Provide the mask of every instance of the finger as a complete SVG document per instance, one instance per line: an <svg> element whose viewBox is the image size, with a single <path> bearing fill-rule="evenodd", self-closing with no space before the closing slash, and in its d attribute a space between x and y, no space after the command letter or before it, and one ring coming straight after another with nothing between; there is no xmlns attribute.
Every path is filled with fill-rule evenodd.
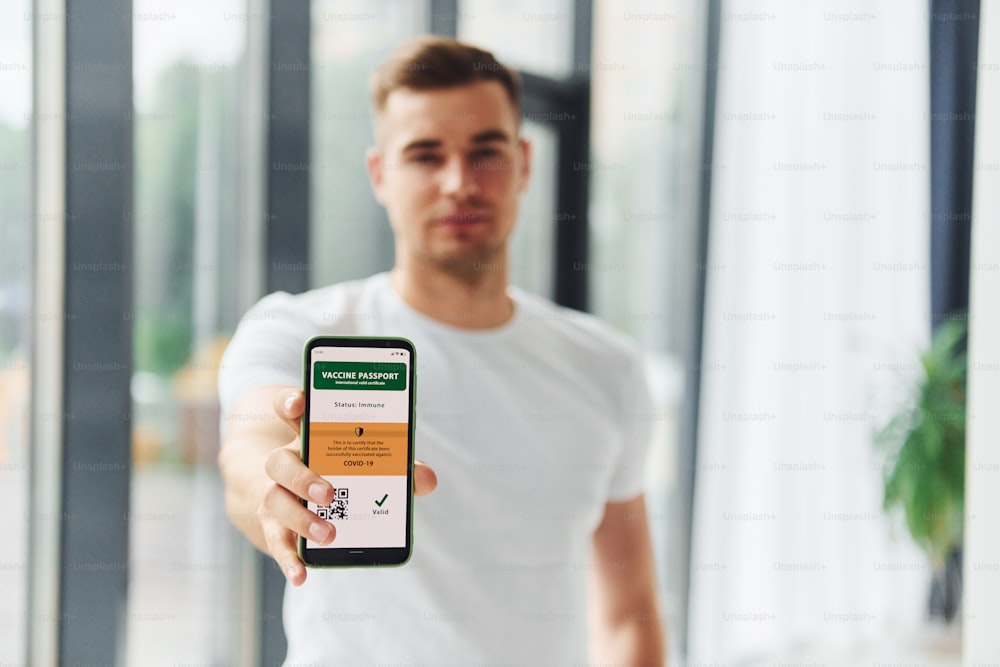
<svg viewBox="0 0 1000 667"><path fill-rule="evenodd" d="M265 519L273 519L284 529L323 545L329 544L335 537L335 527L308 509L294 496L286 489L274 484L265 495L259 513Z"/></svg>
<svg viewBox="0 0 1000 667"><path fill-rule="evenodd" d="M261 526L265 539L268 551L280 568L285 577L292 585L297 586L304 582L306 575L305 567L299 559L296 547L296 538L294 533L286 529L273 519L261 520Z"/></svg>
<svg viewBox="0 0 1000 667"><path fill-rule="evenodd" d="M308 535L310 539L321 544L329 544L335 538L336 530L333 525L320 519L306 509L286 490L275 485L265 496L264 501L258 511L260 521L268 552L280 567L287 580L294 586L302 585L306 577L306 572L297 552L297 540L299 535Z"/></svg>
<svg viewBox="0 0 1000 667"><path fill-rule="evenodd" d="M331 502L333 497L333 489L330 483L315 473L303 464L298 451L293 443L288 446L274 449L269 455L265 462L265 471L275 482L300 498L310 500L321 505L325 505Z"/></svg>
<svg viewBox="0 0 1000 667"><path fill-rule="evenodd" d="M437 486L437 476L433 469L419 460L415 462L414 471L414 495L419 496L426 495L432 492Z"/></svg>
<svg viewBox="0 0 1000 667"><path fill-rule="evenodd" d="M304 393L300 390L290 389L287 391L278 393L274 398L273 407L275 414L285 422L296 434L300 433L301 418L305 407L305 398Z"/></svg>

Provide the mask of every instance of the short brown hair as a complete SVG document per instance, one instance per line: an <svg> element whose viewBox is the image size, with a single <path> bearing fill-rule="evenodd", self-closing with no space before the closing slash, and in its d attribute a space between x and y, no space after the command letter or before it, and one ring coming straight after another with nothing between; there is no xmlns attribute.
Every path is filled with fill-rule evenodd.
<svg viewBox="0 0 1000 667"><path fill-rule="evenodd" d="M396 89L426 90L441 89L467 85L483 81L497 81L505 89L518 117L521 113L520 102L521 81L516 71L499 62L490 52L453 39L436 36L424 36L411 39L399 45L376 69L370 80L370 96L376 116L383 111L388 97Z"/></svg>

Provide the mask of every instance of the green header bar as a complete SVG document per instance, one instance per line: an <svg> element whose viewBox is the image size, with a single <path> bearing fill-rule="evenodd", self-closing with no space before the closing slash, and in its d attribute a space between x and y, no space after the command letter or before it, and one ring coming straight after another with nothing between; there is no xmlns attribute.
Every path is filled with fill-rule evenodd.
<svg viewBox="0 0 1000 667"><path fill-rule="evenodd" d="M372 362L315 362L313 368L314 389L402 391L406 389L406 365L402 363Z"/></svg>

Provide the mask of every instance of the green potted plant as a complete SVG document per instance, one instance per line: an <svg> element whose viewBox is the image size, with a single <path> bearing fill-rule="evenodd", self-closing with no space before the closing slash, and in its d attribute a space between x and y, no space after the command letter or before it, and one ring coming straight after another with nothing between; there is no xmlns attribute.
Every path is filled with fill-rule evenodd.
<svg viewBox="0 0 1000 667"><path fill-rule="evenodd" d="M951 622L957 612L961 586L961 551L964 511L967 359L965 349L966 323L964 319L950 320L938 327L933 336L930 347L921 357L923 372L912 398L876 436L876 441L889 455L884 470L884 509L888 512L898 507L902 508L909 534L928 556L934 573L931 592L930 613Z"/></svg>

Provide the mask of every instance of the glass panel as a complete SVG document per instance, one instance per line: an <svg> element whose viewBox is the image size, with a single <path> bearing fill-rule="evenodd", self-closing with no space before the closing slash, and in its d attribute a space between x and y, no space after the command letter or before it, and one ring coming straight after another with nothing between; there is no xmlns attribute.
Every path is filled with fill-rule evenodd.
<svg viewBox="0 0 1000 667"><path fill-rule="evenodd" d="M367 276L392 267L394 254L392 235L385 213L372 196L365 165L365 151L373 142L367 79L375 68L400 40L425 32L426 3L407 0L396 0L374 3L363 0L314 0L312 6L312 72L311 207L310 254L311 282L316 286Z"/></svg>
<svg viewBox="0 0 1000 667"><path fill-rule="evenodd" d="M230 0L207 5L191 0L136 0L134 7L135 147L136 151L135 242L136 288L133 314L135 367L132 385L134 413L128 642L128 664L234 664L235 626L240 610L236 594L241 543L224 515L221 484L216 467L218 444L217 364L226 343L223 332L232 331L244 305L236 296L254 258L238 251L248 230L261 221L245 220L243 117L247 114L245 41L252 22L263 18L249 10L246 0Z"/></svg>
<svg viewBox="0 0 1000 667"><path fill-rule="evenodd" d="M553 279L554 235L556 211L556 174L555 169L558 141L555 131L549 126L525 120L522 129L523 136L532 144L532 173L528 188L522 199L519 220L510 245L510 282L526 290L547 297L552 297Z"/></svg>
<svg viewBox="0 0 1000 667"><path fill-rule="evenodd" d="M462 0L459 4L457 37L490 50L501 62L537 74L561 77L573 74L573 31L575 12L573 0L536 0L514 4L516 9L512 10L511 3L494 0Z"/></svg>
<svg viewBox="0 0 1000 667"><path fill-rule="evenodd" d="M0 664L26 664L27 610L27 569L29 474L29 398L31 390L30 345L33 328L31 319L33 226L30 218L31 210L32 33L33 16L31 0L9 0L0 5L0 97L0 228L3 240L0 244L0 509L0 611Z"/></svg>
<svg viewBox="0 0 1000 667"><path fill-rule="evenodd" d="M690 168L699 143L703 68L693 66L701 57L704 5L692 0L635 0L625 12L617 1L599 0L594 4L591 213L591 298L595 312L646 347L651 385L655 399L656 440L649 465L647 498L667 619L675 638L683 618L681 593L686 574L687 537L680 529L686 522L687 499L681 496L680 475L691 474L677 469L678 427L683 398L685 356L691 329L689 316L698 273L694 265L698 169Z"/></svg>

